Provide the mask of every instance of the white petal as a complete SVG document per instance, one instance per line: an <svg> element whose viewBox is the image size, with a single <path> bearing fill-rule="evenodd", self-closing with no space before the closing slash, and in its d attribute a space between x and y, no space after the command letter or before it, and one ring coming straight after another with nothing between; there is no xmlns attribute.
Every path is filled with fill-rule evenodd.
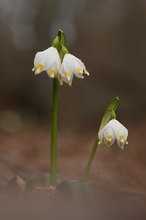
<svg viewBox="0 0 146 220"><path fill-rule="evenodd" d="M104 128L100 130L98 134L99 144L103 143L104 137Z"/></svg>
<svg viewBox="0 0 146 220"><path fill-rule="evenodd" d="M56 77L58 74L58 66L56 62L55 62L52 64L53 65L49 67L46 71L49 77L52 78Z"/></svg>
<svg viewBox="0 0 146 220"><path fill-rule="evenodd" d="M61 71L63 68L65 74L67 72L70 73L72 76L73 72L73 59L71 54L66 54L64 57L62 65L62 67Z"/></svg>
<svg viewBox="0 0 146 220"><path fill-rule="evenodd" d="M62 86L64 81L62 76L59 74L58 73L57 77L61 86Z"/></svg>
<svg viewBox="0 0 146 220"><path fill-rule="evenodd" d="M56 64L59 70L61 62L60 59L57 49L53 47L51 47L43 51L37 53L34 59L34 69L36 69L36 74L46 70L50 68L51 67L53 63L57 63Z"/></svg>
<svg viewBox="0 0 146 220"><path fill-rule="evenodd" d="M114 143L115 139L116 138L115 133L113 129L110 124L109 122L104 128L99 131L98 136L99 140L99 144L103 143L108 146L110 146Z"/></svg>
<svg viewBox="0 0 146 220"><path fill-rule="evenodd" d="M59 74L63 77L67 77L65 75L65 71L63 67L63 65L61 65L59 70Z"/></svg>
<svg viewBox="0 0 146 220"><path fill-rule="evenodd" d="M79 62L75 60L74 63L74 73L77 78L84 78L83 75L84 71L83 67L80 62Z"/></svg>
<svg viewBox="0 0 146 220"><path fill-rule="evenodd" d="M104 143L108 146L111 146L114 142L116 138L119 147L123 149L125 144L127 144L128 131L120 122L115 119L113 119L111 120L107 123L103 129L102 128L98 135L99 139L99 143L102 143L104 139Z"/></svg>
<svg viewBox="0 0 146 220"><path fill-rule="evenodd" d="M84 72L88 77L90 75L86 68L85 67Z"/></svg>
<svg viewBox="0 0 146 220"><path fill-rule="evenodd" d="M35 70L35 73L36 75L41 73L42 72L39 68Z"/></svg>
<svg viewBox="0 0 146 220"><path fill-rule="evenodd" d="M68 84L70 86L72 86L73 77L69 80L64 79L64 82Z"/></svg>
<svg viewBox="0 0 146 220"><path fill-rule="evenodd" d="M104 132L107 127L108 127L109 123L108 123L99 131L98 136L100 144L101 143L103 143L104 139Z"/></svg>
<svg viewBox="0 0 146 220"><path fill-rule="evenodd" d="M63 77L67 80L65 80L70 86L72 83L73 78L74 74L77 78L79 78L83 79L84 77L83 75L86 71L86 74L88 74L87 70L86 70L84 65L81 60L71 54L70 55L69 53L64 56L62 64L59 72L62 76Z"/></svg>
<svg viewBox="0 0 146 220"><path fill-rule="evenodd" d="M63 62L60 68L59 72L63 78L66 83L70 85L72 84L73 74L72 56L71 58L70 54L66 54L64 57Z"/></svg>
<svg viewBox="0 0 146 220"><path fill-rule="evenodd" d="M84 67L85 69L84 65L81 60L76 57L75 56L71 54L67 54L66 59L66 64L67 66L67 62L70 66L70 72L71 70L72 74L76 74L74 75L78 78L83 78Z"/></svg>
<svg viewBox="0 0 146 220"><path fill-rule="evenodd" d="M74 72L76 76L76 77L81 78L83 78L82 74L84 74L84 73L89 76L89 72L87 71L85 66L83 62L78 58L74 56L73 55L74 59L74 68L75 66Z"/></svg>
<svg viewBox="0 0 146 220"><path fill-rule="evenodd" d="M125 144L126 144L128 135L128 131L120 122L115 119L113 119L112 122L112 126L115 132L116 137L117 141L119 147L123 149Z"/></svg>
<svg viewBox="0 0 146 220"><path fill-rule="evenodd" d="M109 124L104 130L103 134L104 132L104 142L107 146L111 146L114 142L116 138L114 130Z"/></svg>

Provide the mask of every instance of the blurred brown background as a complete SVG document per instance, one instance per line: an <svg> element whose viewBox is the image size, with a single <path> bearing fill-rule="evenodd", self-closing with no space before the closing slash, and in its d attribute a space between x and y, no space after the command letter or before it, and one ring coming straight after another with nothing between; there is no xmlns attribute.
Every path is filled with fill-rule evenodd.
<svg viewBox="0 0 146 220"><path fill-rule="evenodd" d="M63 86L60 90L60 103L59 114L61 118L60 123L66 123L71 127L73 122L76 125L83 123L95 123L101 115L107 104L113 97L119 96L121 100L121 104L119 110L121 117L145 119L146 104L145 100L146 76L145 72L146 68L145 56L146 52L146 28L146 2L143 0L135 0L131 1L121 0L91 0L63 0L59 1L43 0L0 0L0 22L1 32L0 36L1 48L1 54L0 65L1 69L0 92L0 108L1 112L8 110L14 111L22 116L25 113L35 115L36 118L44 118L50 116L50 103L51 81L45 73L35 77L31 72L34 56L37 51L43 50L49 47L59 28L63 29L67 35L69 51L83 60L86 65L90 73L90 77L83 80L74 79L73 87Z"/></svg>
<svg viewBox="0 0 146 220"><path fill-rule="evenodd" d="M24 177L31 175L38 171L48 172L49 162L50 127L51 97L51 81L45 73L35 76L31 72L34 57L36 52L48 48L60 28L66 32L70 52L80 58L85 64L91 75L82 80L74 78L72 88L66 85L60 87L59 102L59 170L63 177L79 178L86 161L103 113L107 105L115 96L119 96L121 101L118 110L118 118L129 130L129 143L124 152L115 147L108 149L104 147L99 149L92 169L90 178L95 180L100 190L103 186L112 186L145 196L146 184L146 143L145 139L146 121L146 101L145 97L146 87L146 0L135 0L131 1L123 0L31 0L0 0L0 72L1 76L0 85L0 134L1 166L0 176L5 180L18 174Z"/></svg>

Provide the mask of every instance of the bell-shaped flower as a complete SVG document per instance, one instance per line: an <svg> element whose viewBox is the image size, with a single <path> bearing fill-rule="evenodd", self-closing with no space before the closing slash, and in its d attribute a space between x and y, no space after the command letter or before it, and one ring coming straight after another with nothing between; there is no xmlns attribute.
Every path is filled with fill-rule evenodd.
<svg viewBox="0 0 146 220"><path fill-rule="evenodd" d="M63 61L61 65L60 72L60 73L62 76L64 81L70 85L72 84L73 77L74 75L78 78L84 79L82 78L84 78L83 74L89 75L88 71L86 70L85 66L81 60L71 54L68 53L64 55Z"/></svg>
<svg viewBox="0 0 146 220"><path fill-rule="evenodd" d="M112 146L110 145L114 144L115 140L117 141L118 146L122 149L123 149L125 144L128 144L127 139L128 135L128 131L118 120L114 119L110 120L105 126L105 127L100 130L98 134L99 142L99 144L103 143L108 146Z"/></svg>
<svg viewBox="0 0 146 220"><path fill-rule="evenodd" d="M37 52L34 59L34 68L31 70L35 72L35 74L39 74L43 71L46 71L49 77L54 78L59 73L60 65L61 67L61 62L57 49L53 47L49 47L49 48L43 51Z"/></svg>

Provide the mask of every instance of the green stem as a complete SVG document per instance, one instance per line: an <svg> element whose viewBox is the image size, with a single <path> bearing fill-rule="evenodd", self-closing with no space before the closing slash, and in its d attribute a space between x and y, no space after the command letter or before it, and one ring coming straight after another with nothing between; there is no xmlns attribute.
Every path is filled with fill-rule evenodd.
<svg viewBox="0 0 146 220"><path fill-rule="evenodd" d="M51 151L50 168L50 183L52 186L56 186L56 182L57 168L57 118L58 104L57 99L58 101L58 82L56 77L55 79L53 79L52 97L52 118L51 135Z"/></svg>
<svg viewBox="0 0 146 220"><path fill-rule="evenodd" d="M117 108L119 102L119 98L117 97L115 97L109 105L106 110L102 118L101 124L99 130L100 131L111 119L116 117L116 113L115 112ZM85 182L87 180L90 170L95 154L98 146L99 141L98 136L97 136L94 143L93 147L90 153L89 158L88 160L82 176L81 181Z"/></svg>
<svg viewBox="0 0 146 220"><path fill-rule="evenodd" d="M97 149L99 140L97 136L96 139L94 143L93 147L90 153L89 158L87 162L86 166L83 173L81 181L84 182L86 182L87 179L89 174L92 163Z"/></svg>

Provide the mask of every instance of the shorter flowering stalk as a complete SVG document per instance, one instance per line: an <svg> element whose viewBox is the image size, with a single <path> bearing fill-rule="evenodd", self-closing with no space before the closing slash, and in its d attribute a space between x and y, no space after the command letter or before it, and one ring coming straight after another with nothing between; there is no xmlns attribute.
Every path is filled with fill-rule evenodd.
<svg viewBox="0 0 146 220"><path fill-rule="evenodd" d="M101 143L105 143L107 146L111 146L114 142L116 138L117 140L118 146L123 149L124 146L127 142L128 131L127 130L121 123L116 120L115 121L116 116L116 112L115 114L118 105L119 99L117 96L110 104L106 110L103 116L99 130L98 135L97 135L93 146L91 151L81 179L81 181L85 182L87 180L90 170L92 164L97 148Z"/></svg>
<svg viewBox="0 0 146 220"><path fill-rule="evenodd" d="M99 140L97 136L95 140L95 141L89 156L87 163L82 176L81 180L82 182L86 182L87 179L89 174L92 163L96 152L98 146L99 146L98 142L99 144Z"/></svg>

